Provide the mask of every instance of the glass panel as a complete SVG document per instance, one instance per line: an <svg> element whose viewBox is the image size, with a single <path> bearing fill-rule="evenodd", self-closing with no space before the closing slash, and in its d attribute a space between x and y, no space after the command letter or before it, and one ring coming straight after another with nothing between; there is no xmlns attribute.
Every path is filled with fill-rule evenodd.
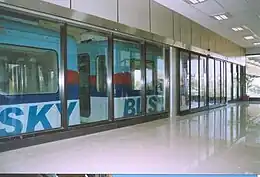
<svg viewBox="0 0 260 177"><path fill-rule="evenodd" d="M141 56L141 50L140 52L141 45L138 43L126 41L115 39L114 42L114 112L115 118L130 117L136 116L141 114Z"/></svg>
<svg viewBox="0 0 260 177"><path fill-rule="evenodd" d="M216 91L216 103L219 104L221 100L221 72L220 74L221 70L221 65L219 64L221 64L219 60L215 60L215 75Z"/></svg>
<svg viewBox="0 0 260 177"><path fill-rule="evenodd" d="M199 101L199 76L198 59L198 55L192 54L191 55L191 67L190 65L191 69L191 108L198 108L199 104L198 105Z"/></svg>
<svg viewBox="0 0 260 177"><path fill-rule="evenodd" d="M226 63L225 62L221 62L222 70L221 71L222 75L220 76L222 76L221 85L221 93L222 91L221 97L222 95L221 102L224 103L225 103L225 98L226 100L225 96L226 98L226 81L225 83L226 78L225 80L226 74L226 67L225 69Z"/></svg>
<svg viewBox="0 0 260 177"><path fill-rule="evenodd" d="M209 86L209 105L213 105L215 102L215 97L214 93L215 85L214 70L214 59L209 59L208 64L208 68L209 68L208 70L209 74L208 79L209 77L209 84L208 82Z"/></svg>
<svg viewBox="0 0 260 177"><path fill-rule="evenodd" d="M107 79L107 59L108 41L107 37L95 32L84 29L68 26L68 39L67 37L68 45L68 69L67 73L68 79L68 114L72 116L69 121L69 126L75 125L96 122L108 119L108 98L106 81ZM71 112L71 110L74 106L75 111ZM74 103L80 103L75 105Z"/></svg>
<svg viewBox="0 0 260 177"><path fill-rule="evenodd" d="M238 87L237 78L237 65L235 64L231 65L233 66L233 98L234 100L237 99L237 85Z"/></svg>
<svg viewBox="0 0 260 177"><path fill-rule="evenodd" d="M231 69L232 65L229 63L227 63L227 101L230 101L232 98L232 91L231 93L232 87L232 82L231 78L232 74Z"/></svg>
<svg viewBox="0 0 260 177"><path fill-rule="evenodd" d="M146 108L147 108L146 112L150 114L152 113L161 112L165 111L165 104L164 99L165 101L164 94L165 90L164 89L165 69L164 48L152 45L147 45L146 52L146 95L147 103Z"/></svg>
<svg viewBox="0 0 260 177"><path fill-rule="evenodd" d="M188 110L189 108L189 54L181 51L180 54L180 109L181 111Z"/></svg>
<svg viewBox="0 0 260 177"><path fill-rule="evenodd" d="M253 97L258 98L260 97L260 77L255 75L246 75L247 89L247 94L249 97Z"/></svg>
<svg viewBox="0 0 260 177"><path fill-rule="evenodd" d="M0 32L0 136L12 136L24 133L29 133L57 128L61 127L61 109L58 86L59 82L58 78L58 64L60 60L60 25L48 21L37 19L32 19L24 15L22 20L18 14L9 14L9 16L1 15L0 20L1 27ZM1 14L6 13L1 11Z"/></svg>
<svg viewBox="0 0 260 177"><path fill-rule="evenodd" d="M201 56L200 57L200 107L206 106L206 58Z"/></svg>
<svg viewBox="0 0 260 177"><path fill-rule="evenodd" d="M237 89L238 93L238 100L241 96L241 92L240 94L241 90L241 86L240 83L241 85L240 78L240 67L239 64L237 69L239 70L237 70L238 76L237 75L238 79L238 91Z"/></svg>

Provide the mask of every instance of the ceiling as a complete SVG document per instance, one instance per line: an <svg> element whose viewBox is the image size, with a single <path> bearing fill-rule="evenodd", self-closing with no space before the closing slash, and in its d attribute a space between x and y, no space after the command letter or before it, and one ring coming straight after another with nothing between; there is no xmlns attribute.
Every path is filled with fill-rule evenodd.
<svg viewBox="0 0 260 177"><path fill-rule="evenodd" d="M226 38L243 47L248 48L255 47L253 43L256 42L260 42L260 17L258 17L260 14L260 0L206 0L205 2L193 5L187 3L183 0L154 0L161 4L187 17L207 28ZM222 14L223 13L228 13L232 16L227 20L218 21L211 17L214 15ZM247 26L249 28L242 31L234 32L232 29L233 27ZM256 38L253 40L245 40L244 37L249 35L256 35Z"/></svg>

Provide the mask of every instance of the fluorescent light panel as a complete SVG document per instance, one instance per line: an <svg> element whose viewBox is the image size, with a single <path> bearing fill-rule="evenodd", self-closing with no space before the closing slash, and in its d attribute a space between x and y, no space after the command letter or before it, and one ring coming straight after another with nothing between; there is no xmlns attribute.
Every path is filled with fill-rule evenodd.
<svg viewBox="0 0 260 177"><path fill-rule="evenodd" d="M236 32L238 31L242 31L245 30L241 27L236 27L231 29Z"/></svg>
<svg viewBox="0 0 260 177"><path fill-rule="evenodd" d="M196 4L204 2L206 0L187 0L192 4Z"/></svg>
<svg viewBox="0 0 260 177"><path fill-rule="evenodd" d="M213 17L216 19L220 21L223 20L227 20L228 18L229 17L225 14L222 14L218 15L214 15Z"/></svg>
<svg viewBox="0 0 260 177"><path fill-rule="evenodd" d="M225 15L220 15L221 18L225 20L229 18Z"/></svg>
<svg viewBox="0 0 260 177"><path fill-rule="evenodd" d="M247 40L251 40L255 38L252 36L247 36L243 37Z"/></svg>
<svg viewBox="0 0 260 177"><path fill-rule="evenodd" d="M255 42L254 45L256 46L260 45L260 42Z"/></svg>

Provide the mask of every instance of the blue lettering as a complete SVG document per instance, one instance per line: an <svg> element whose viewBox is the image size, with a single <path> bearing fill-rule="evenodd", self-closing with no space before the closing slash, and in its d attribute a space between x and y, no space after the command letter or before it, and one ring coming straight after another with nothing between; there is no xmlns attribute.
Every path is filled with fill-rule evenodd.
<svg viewBox="0 0 260 177"><path fill-rule="evenodd" d="M22 133L35 131L35 128L38 123L42 123L43 129L51 129L52 127L46 115L53 107L54 104L45 104L39 111L37 105L29 107L29 111L27 119L28 121L27 125L26 130L25 132L22 132L23 128L23 123L22 121L10 116L11 112L14 116L24 116L24 111L23 113L22 109L16 107L12 107L4 109L0 112L0 123L10 126L14 127L14 131L12 132L7 132L5 128L0 129L0 136L5 136L14 135ZM76 101L74 102L70 102L68 106L68 121L77 103ZM59 103L55 104L55 105L60 113L61 113L61 105L62 104ZM56 118L55 116L54 119Z"/></svg>
<svg viewBox="0 0 260 177"><path fill-rule="evenodd" d="M4 129L0 129L0 136L6 136L18 134L22 132L23 126L21 121L17 119L15 119L9 116L10 112L11 113L15 114L15 116L20 116L24 114L22 110L19 108L15 108L16 107L12 108L7 108L3 110L0 114L0 122L5 125L8 125L14 127L14 131L9 133Z"/></svg>
<svg viewBox="0 0 260 177"><path fill-rule="evenodd" d="M124 116L134 116L136 112L135 105L135 100L130 98L125 100L124 111Z"/></svg>
<svg viewBox="0 0 260 177"><path fill-rule="evenodd" d="M70 120L70 117L77 103L78 102L70 102L68 108L67 107L68 111L67 109L68 116L68 120ZM61 108L61 103L57 103L56 106L58 110L60 113L60 115L62 111Z"/></svg>
<svg viewBox="0 0 260 177"><path fill-rule="evenodd" d="M157 105L157 101L158 101L156 96L152 96L154 97L150 97L148 101L150 108L148 110L149 114L150 113L156 112Z"/></svg>
<svg viewBox="0 0 260 177"><path fill-rule="evenodd" d="M125 100L124 109L124 116L133 116L139 113L141 113L141 98L137 98L136 100L131 98ZM157 111L157 104L158 100L157 96L153 96L151 97L147 100L148 108L148 113L152 113Z"/></svg>
<svg viewBox="0 0 260 177"><path fill-rule="evenodd" d="M40 122L41 122L44 129L50 129L52 128L49 121L48 120L46 116L46 112L47 114L53 105L54 104L52 104L46 104L48 105L44 105L42 109L37 113L37 107L39 106L30 106L29 111L28 124L26 132L30 132L35 131L35 126Z"/></svg>

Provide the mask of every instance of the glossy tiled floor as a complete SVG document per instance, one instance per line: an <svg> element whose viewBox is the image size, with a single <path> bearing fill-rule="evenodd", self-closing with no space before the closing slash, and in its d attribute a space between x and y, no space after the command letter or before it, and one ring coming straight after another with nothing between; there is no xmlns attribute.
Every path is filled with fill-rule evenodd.
<svg viewBox="0 0 260 177"><path fill-rule="evenodd" d="M240 104L218 109L213 111L185 117L180 121L175 122L172 118L160 120L138 125L66 140L59 141L12 151L6 152L0 154L0 172L39 172L43 173L50 172L62 173L73 172L83 172L130 173L221 173L260 173L260 140L260 118L257 117L260 115L260 105L250 105Z"/></svg>

